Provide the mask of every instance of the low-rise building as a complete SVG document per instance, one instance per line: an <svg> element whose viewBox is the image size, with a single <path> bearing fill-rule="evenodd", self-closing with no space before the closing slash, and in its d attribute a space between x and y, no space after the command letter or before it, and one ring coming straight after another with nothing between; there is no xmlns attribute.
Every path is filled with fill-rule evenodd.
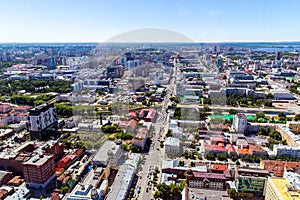
<svg viewBox="0 0 300 200"><path fill-rule="evenodd" d="M286 156L295 158L300 159L300 146L296 146L280 145L274 145L273 150L276 156Z"/></svg>
<svg viewBox="0 0 300 200"><path fill-rule="evenodd" d="M132 141L132 145L140 147L143 150L144 149L147 141L148 135L148 130L145 128L140 128L137 132L137 134L133 137Z"/></svg>
<svg viewBox="0 0 300 200"><path fill-rule="evenodd" d="M134 179L135 171L136 170L135 166L128 164L123 164L120 168L116 176L113 184L110 191L109 192L105 198L107 200L116 199L121 200L125 200L127 196L133 180Z"/></svg>
<svg viewBox="0 0 300 200"><path fill-rule="evenodd" d="M235 174L236 178L235 179L236 187L238 194L241 198L244 197L252 198L264 196L265 194L265 188L267 180L267 179L270 175L268 171L266 170L261 169L245 168L237 168Z"/></svg>
<svg viewBox="0 0 300 200"><path fill-rule="evenodd" d="M269 173L270 173L277 177L283 177L285 169L295 169L300 167L300 162L291 162L287 161L273 160L262 160L260 163L260 167L269 171Z"/></svg>
<svg viewBox="0 0 300 200"><path fill-rule="evenodd" d="M187 183L189 187L194 188L203 188L219 190L225 190L226 188L226 182L227 180L225 175L224 174L214 173L207 173L197 172L190 170L188 170L187 173Z"/></svg>
<svg viewBox="0 0 300 200"><path fill-rule="evenodd" d="M172 137L167 137L164 143L164 149L166 154L171 154L169 153L173 154L180 155L182 154L182 150L180 142L180 140L176 138Z"/></svg>
<svg viewBox="0 0 300 200"><path fill-rule="evenodd" d="M92 161L92 165L95 166L99 166L106 167L110 163L111 166L116 166L119 160L122 155L122 150L121 145L114 143L116 142L110 141L106 141L98 150Z"/></svg>

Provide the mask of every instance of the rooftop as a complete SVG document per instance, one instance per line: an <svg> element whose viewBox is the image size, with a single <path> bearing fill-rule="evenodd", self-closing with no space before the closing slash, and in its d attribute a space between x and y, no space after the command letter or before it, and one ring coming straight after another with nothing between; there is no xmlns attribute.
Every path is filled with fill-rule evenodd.
<svg viewBox="0 0 300 200"><path fill-rule="evenodd" d="M285 200L300 200L299 193L294 194L296 193L291 191L290 190L289 192L287 188L291 185L290 184L287 179L283 178L271 178L272 183L274 184L276 188L283 198Z"/></svg>
<svg viewBox="0 0 300 200"><path fill-rule="evenodd" d="M108 158L107 152L108 153L110 150L114 156L120 147L120 145L117 145L115 142L111 141L106 141L98 150L93 160L96 161L103 161L107 162L106 161Z"/></svg>
<svg viewBox="0 0 300 200"><path fill-rule="evenodd" d="M35 154L37 155L33 156L23 164L28 165L37 165L39 166L44 164L53 156L51 155L43 155Z"/></svg>

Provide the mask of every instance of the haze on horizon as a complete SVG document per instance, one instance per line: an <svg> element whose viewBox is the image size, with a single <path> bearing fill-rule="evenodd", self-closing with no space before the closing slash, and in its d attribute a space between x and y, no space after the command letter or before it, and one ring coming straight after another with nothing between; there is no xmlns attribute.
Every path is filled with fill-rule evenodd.
<svg viewBox="0 0 300 200"><path fill-rule="evenodd" d="M288 0L283 2L278 0L263 0L243 1L233 0L225 1L219 0L209 1L203 1L191 0L187 1L179 0L165 0L143 1L133 0L125 3L121 0L111 1L103 1L91 0L87 1L77 0L69 0L63 1L55 0L49 1L29 0L25 1L19 0L13 1L5 1L1 2L0 7L1 11L0 16L1 20L0 37L0 43L37 42L104 42L118 35L122 35L133 30L149 28L159 29L163 29L178 33L185 37L197 42L270 42L293 41L300 41L300 28L296 22L300 17L298 10L300 6L300 1L294 0ZM161 36L160 39L165 38L167 42L180 41L176 38ZM139 39L131 38L129 42L148 41L143 36ZM162 41L149 41L150 42L160 42ZM152 36L152 40L156 38Z"/></svg>

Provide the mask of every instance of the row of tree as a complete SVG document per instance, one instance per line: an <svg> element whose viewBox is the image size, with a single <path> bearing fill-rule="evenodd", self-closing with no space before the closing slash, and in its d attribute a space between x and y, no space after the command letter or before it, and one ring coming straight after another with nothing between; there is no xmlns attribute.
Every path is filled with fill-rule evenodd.
<svg viewBox="0 0 300 200"><path fill-rule="evenodd" d="M26 92L33 93L45 93L49 92L66 93L71 92L71 86L72 82L71 81L59 80L52 81L36 80L21 80L23 81L14 80L2 79L4 80L0 80L0 94L3 96L9 96L16 93L21 90L25 90Z"/></svg>

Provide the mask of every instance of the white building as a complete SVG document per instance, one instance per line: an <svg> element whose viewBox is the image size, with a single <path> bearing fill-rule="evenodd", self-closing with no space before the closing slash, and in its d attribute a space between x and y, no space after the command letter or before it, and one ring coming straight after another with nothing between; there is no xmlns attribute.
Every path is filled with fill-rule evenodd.
<svg viewBox="0 0 300 200"><path fill-rule="evenodd" d="M276 156L287 156L295 158L300 159L300 146L296 146L280 145L274 145L273 150Z"/></svg>
<svg viewBox="0 0 300 200"><path fill-rule="evenodd" d="M106 141L98 150L92 161L92 165L95 166L101 166L105 167L106 166L110 163L111 166L116 166L119 160L122 155L122 150L121 145L119 145L112 141Z"/></svg>
<svg viewBox="0 0 300 200"><path fill-rule="evenodd" d="M246 132L247 124L247 116L244 114L239 113L235 115L233 121L233 128L239 133L244 134Z"/></svg>
<svg viewBox="0 0 300 200"><path fill-rule="evenodd" d="M182 149L180 144L180 140L177 138L171 137L167 137L164 143L164 145L165 153L168 154L170 153L175 154L180 154L182 153Z"/></svg>
<svg viewBox="0 0 300 200"><path fill-rule="evenodd" d="M123 164L120 168L116 176L113 184L111 187L111 189L107 195L105 199L106 200L110 200L114 199L121 200L125 200L131 186L132 182L134 178L136 168L135 167L135 166L128 164Z"/></svg>

